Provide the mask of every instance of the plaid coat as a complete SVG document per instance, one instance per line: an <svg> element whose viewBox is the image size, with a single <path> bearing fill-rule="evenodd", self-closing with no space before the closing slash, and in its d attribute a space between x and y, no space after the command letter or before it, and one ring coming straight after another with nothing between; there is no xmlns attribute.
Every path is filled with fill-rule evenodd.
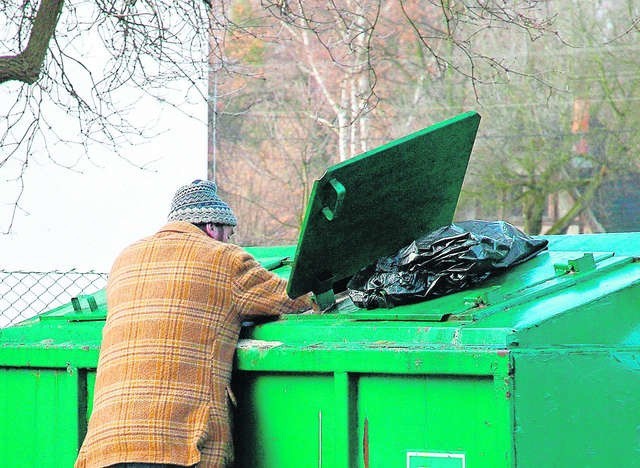
<svg viewBox="0 0 640 468"><path fill-rule="evenodd" d="M104 330L97 372L92 413L87 433L75 467L103 467L122 462L162 463L208 467L224 466L233 458L229 419L230 379L233 357L242 320L247 317L265 315L275 316L308 308L311 304L306 296L292 301L285 294L286 282L262 268L252 257L237 246L214 241L195 226L185 222L172 222L157 233L126 248L114 263L107 287L108 314Z"/></svg>

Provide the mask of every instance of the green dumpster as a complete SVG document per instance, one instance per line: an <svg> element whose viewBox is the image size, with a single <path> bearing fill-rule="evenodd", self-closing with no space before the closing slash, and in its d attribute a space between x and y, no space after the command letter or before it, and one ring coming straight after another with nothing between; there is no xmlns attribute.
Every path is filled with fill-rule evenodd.
<svg viewBox="0 0 640 468"><path fill-rule="evenodd" d="M550 248L531 260L472 289L424 302L390 309L358 310L345 293L345 280L364 264L390 253L420 233L450 222L480 117L470 112L329 169L314 187L298 246L250 250L265 266L288 278L292 295L313 291L326 314L287 316L277 321L244 326L237 349L234 382L237 467L336 467L640 467L640 233L547 237ZM0 332L0 458L5 466L71 467L83 437L90 411L101 331L106 311L103 292L85 297Z"/></svg>
<svg viewBox="0 0 640 468"><path fill-rule="evenodd" d="M288 285L293 296L312 290L322 306L334 308L322 316L292 316L276 322L245 328L237 352L235 388L238 395L236 444L239 466L264 467L584 467L640 466L640 233L584 236L549 236L549 249L528 262L473 289L416 304L387 309L358 310L344 293L345 279L381 255L388 255L426 231L450 223L478 123L477 115L465 114L436 128L432 128L332 168L314 185ZM425 147L431 158L419 155Z"/></svg>
<svg viewBox="0 0 640 468"><path fill-rule="evenodd" d="M592 235L583 246L583 236L550 236L550 250L477 288L418 304L374 311L359 310L339 297L336 312L320 316L297 316L247 329L238 345L235 387L238 394L237 453L241 466L264 467L595 467L640 466L640 233Z"/></svg>

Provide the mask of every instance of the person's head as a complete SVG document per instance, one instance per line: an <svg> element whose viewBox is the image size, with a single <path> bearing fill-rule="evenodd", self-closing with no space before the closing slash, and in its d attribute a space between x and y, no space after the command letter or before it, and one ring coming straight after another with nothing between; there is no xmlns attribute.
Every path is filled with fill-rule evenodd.
<svg viewBox="0 0 640 468"><path fill-rule="evenodd" d="M237 220L232 210L217 194L217 187L214 182L205 180L195 180L190 184L180 187L174 195L168 217L169 221L184 221L189 222L199 227L209 236L222 242L228 242L237 224Z"/></svg>

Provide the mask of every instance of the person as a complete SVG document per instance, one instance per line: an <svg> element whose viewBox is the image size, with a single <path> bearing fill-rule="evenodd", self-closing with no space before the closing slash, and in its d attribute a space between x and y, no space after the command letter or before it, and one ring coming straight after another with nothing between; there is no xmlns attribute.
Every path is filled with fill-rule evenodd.
<svg viewBox="0 0 640 468"><path fill-rule="evenodd" d="M130 245L115 260L107 284L107 315L97 369L92 413L85 438L75 464L76 468L93 467L167 467L180 466L219 467L231 465L233 454L229 414L234 397L229 386L234 353L242 321L259 316L275 316L307 310L313 305L307 295L293 300L286 295L286 281L264 269L245 250L228 242L237 221L231 209L217 194L216 183L197 180L178 189L172 201L168 223L155 234Z"/></svg>

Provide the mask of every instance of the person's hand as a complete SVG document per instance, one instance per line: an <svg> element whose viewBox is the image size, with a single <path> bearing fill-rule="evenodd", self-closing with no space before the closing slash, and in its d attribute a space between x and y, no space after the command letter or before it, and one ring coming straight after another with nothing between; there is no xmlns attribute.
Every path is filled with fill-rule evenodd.
<svg viewBox="0 0 640 468"><path fill-rule="evenodd" d="M336 308L336 303L334 302L326 308L322 309L320 307L317 303L315 299L315 296L310 296L312 306L312 310L306 312L304 313L311 314L324 314Z"/></svg>
<svg viewBox="0 0 640 468"><path fill-rule="evenodd" d="M322 313L316 301L314 296L310 293L309 296L311 307L311 309L303 313L306 314L318 314Z"/></svg>

